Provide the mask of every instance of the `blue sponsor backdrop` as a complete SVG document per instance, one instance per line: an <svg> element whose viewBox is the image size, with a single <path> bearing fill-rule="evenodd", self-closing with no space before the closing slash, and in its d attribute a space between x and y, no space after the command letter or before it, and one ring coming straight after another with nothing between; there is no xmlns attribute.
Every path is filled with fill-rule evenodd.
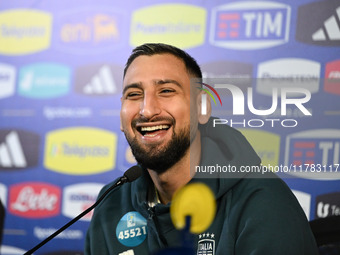
<svg viewBox="0 0 340 255"><path fill-rule="evenodd" d="M308 89L312 98L302 105L313 114L308 117L294 105L288 105L286 115L282 117L281 96L276 110L271 116L235 116L220 110L232 110L230 96L223 96L223 90L217 90L222 96L224 108L214 107L214 114L219 115L236 128L241 128L267 165L292 167L295 171L280 174L295 193L310 220L340 214L340 174L336 172L340 155L340 23L340 5L338 0L314 1L189 1L126 1L114 3L110 1L15 1L0 2L0 199L7 209L1 254L22 254L93 203L99 188L122 174L134 161L124 137L119 128L119 117L122 71L126 60L133 48L143 42L163 42L173 44L186 50L200 63L206 77L243 78L248 79L244 87L252 86L255 109L269 109L273 100L267 88L284 86L295 81L297 87ZM81 220L41 249L36 254L76 252L81 253L91 214ZM318 165L317 170L309 169L303 164ZM265 82L261 78L269 78L271 82Z"/></svg>

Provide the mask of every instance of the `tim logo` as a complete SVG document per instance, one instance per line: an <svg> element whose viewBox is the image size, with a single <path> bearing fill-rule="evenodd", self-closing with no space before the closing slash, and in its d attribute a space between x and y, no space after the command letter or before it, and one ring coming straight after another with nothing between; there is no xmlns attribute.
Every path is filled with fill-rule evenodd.
<svg viewBox="0 0 340 255"><path fill-rule="evenodd" d="M217 105L216 101L212 93L207 89L200 87L197 88L208 93L207 94L205 94L203 93L201 96L202 103L201 104L201 113L202 115L206 115L207 113L207 95L208 94L211 97L215 104L216 105ZM201 82L199 83L203 85L201 86L204 86L210 89L217 97L222 107L222 102L220 97L216 90L211 86L205 83L201 83Z"/></svg>
<svg viewBox="0 0 340 255"><path fill-rule="evenodd" d="M308 4L299 7L298 14L296 34L296 39L299 41L310 44L314 44L322 46L340 46L340 25L339 21L340 17L340 6L338 0L330 0L326 1L321 1L315 2Z"/></svg>
<svg viewBox="0 0 340 255"><path fill-rule="evenodd" d="M308 130L293 134L287 136L286 141L285 166L286 165L305 166L305 164L310 165L320 165L320 171L313 170L313 172L309 171L304 172L296 171L294 174L293 170L289 173L303 177L314 179L320 177L338 179L339 175L338 171L340 154L340 130L336 129L317 129L315 130Z"/></svg>
<svg viewBox="0 0 340 255"><path fill-rule="evenodd" d="M271 2L263 2L237 2L224 5L218 7L213 10L211 24L212 22L212 28L210 36L210 43L217 46L233 49L244 50L250 50L267 48L279 45L288 42L290 17L290 6L281 3Z"/></svg>

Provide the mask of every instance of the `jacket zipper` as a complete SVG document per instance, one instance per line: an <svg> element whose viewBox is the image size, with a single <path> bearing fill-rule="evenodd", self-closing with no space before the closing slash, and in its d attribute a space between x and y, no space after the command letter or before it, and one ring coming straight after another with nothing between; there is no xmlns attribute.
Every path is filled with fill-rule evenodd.
<svg viewBox="0 0 340 255"><path fill-rule="evenodd" d="M160 225L157 217L155 211L155 206L153 207L149 207L147 204L148 215L148 219L152 221L153 221L155 227L156 233L160 241L161 247L162 248L168 247L168 244L165 238L161 233L160 229Z"/></svg>

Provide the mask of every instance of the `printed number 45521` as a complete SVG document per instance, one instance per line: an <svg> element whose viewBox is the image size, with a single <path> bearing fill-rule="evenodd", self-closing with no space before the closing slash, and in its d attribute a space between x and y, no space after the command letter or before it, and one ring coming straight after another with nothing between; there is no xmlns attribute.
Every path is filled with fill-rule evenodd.
<svg viewBox="0 0 340 255"><path fill-rule="evenodd" d="M122 240L130 238L137 237L142 235L146 235L146 227L144 226L142 227L140 227L129 229L122 231L119 232L118 238Z"/></svg>

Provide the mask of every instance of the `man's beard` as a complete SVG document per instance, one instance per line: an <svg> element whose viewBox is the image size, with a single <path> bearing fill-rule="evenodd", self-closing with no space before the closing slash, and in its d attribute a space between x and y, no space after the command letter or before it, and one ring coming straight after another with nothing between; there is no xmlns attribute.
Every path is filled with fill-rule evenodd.
<svg viewBox="0 0 340 255"><path fill-rule="evenodd" d="M137 162L144 167L155 171L160 174L164 172L177 163L185 154L190 146L190 127L187 127L180 130L177 134L174 130L173 133L172 138L169 143L162 148L158 148L160 145L148 145L146 150L141 146L138 142L136 138L131 138L125 133L126 138L131 148L133 154Z"/></svg>

